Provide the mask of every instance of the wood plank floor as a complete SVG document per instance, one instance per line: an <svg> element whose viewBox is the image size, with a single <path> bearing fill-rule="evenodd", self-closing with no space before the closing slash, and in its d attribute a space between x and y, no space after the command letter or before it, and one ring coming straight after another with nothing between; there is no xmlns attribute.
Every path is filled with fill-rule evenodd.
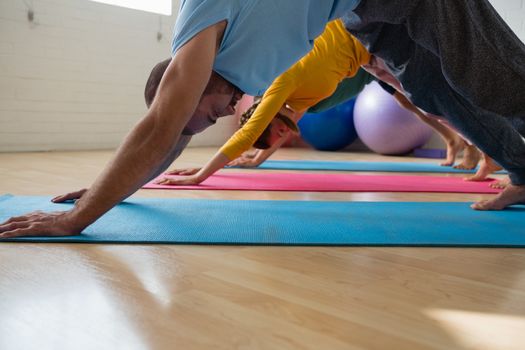
<svg viewBox="0 0 525 350"><path fill-rule="evenodd" d="M0 244L0 349L367 349L525 349L525 250L510 249L271 247L144 245L13 244ZM55 195L86 187L110 158L111 152L0 153L0 193L36 195ZM384 193L312 193L213 191L155 191L138 191L136 196L159 197L241 199L385 201L471 201L487 198L488 195ZM345 153L324 153L307 150L287 149L276 154L275 159L386 160L378 155ZM176 165L181 167L202 165L215 150L210 148L188 149ZM389 162L408 159L388 157Z"/></svg>

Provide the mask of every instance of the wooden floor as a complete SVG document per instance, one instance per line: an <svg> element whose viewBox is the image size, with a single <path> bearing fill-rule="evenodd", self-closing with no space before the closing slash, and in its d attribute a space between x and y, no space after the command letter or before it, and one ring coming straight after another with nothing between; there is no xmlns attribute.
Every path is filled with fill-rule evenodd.
<svg viewBox="0 0 525 350"><path fill-rule="evenodd" d="M0 349L329 349L525 349L525 249L500 249L274 247L139 245L20 244L0 244ZM0 193L43 195L56 195L87 186L110 158L110 152L75 152L63 153L0 154ZM307 193L216 191L156 191L139 191L136 196L249 199L388 201L472 201L487 197L482 195L386 193ZM283 150L274 157L284 159L361 160L382 160L376 155L341 153L331 154L302 150ZM215 149L189 149L177 163L180 167L202 165ZM443 230L447 230L447 222L443 222Z"/></svg>

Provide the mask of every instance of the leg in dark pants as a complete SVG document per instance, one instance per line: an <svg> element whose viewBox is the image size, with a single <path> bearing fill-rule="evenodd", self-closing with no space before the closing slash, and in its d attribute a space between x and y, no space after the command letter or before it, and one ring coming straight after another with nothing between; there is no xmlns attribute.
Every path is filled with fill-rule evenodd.
<svg viewBox="0 0 525 350"><path fill-rule="evenodd" d="M379 49L378 45L397 45L397 42L379 44L376 39L377 31L370 30L370 26L385 24L399 24L405 27L408 35L417 45L426 49L437 57L443 75L453 88L472 103L489 111L508 116L524 115L525 105L525 46L501 18L487 0L362 0L361 4L345 18L345 23L350 32L361 35L360 40L371 50ZM404 62L393 62L387 57L380 57L398 67Z"/></svg>

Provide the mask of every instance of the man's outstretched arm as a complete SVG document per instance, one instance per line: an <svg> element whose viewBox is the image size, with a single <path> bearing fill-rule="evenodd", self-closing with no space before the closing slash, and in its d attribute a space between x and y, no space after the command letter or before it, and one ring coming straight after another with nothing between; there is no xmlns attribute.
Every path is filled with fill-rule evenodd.
<svg viewBox="0 0 525 350"><path fill-rule="evenodd" d="M148 182L154 179L160 175L166 169L177 159L187 146L191 140L192 136L181 134L174 150L170 153L168 157L157 170L147 181ZM51 201L55 203L63 203L68 201L77 200L81 198L89 189L84 188L76 191L54 197Z"/></svg>
<svg viewBox="0 0 525 350"><path fill-rule="evenodd" d="M119 148L113 160L109 163L90 188L70 211L51 213L36 212L11 219L0 225L0 238L34 235L71 235L78 234L114 206L137 190L153 176L167 159L175 146L184 127L194 112L210 77L218 43L223 25L219 23L208 28L198 34L179 50L166 71L159 87L156 99L146 115L129 133Z"/></svg>

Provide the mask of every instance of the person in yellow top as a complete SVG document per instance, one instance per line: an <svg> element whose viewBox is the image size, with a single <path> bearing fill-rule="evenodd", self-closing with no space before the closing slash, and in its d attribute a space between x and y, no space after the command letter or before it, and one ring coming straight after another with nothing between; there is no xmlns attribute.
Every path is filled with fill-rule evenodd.
<svg viewBox="0 0 525 350"><path fill-rule="evenodd" d="M247 123L233 135L230 139L208 163L195 174L188 172L177 172L182 175L195 175L186 179L163 179L158 183L169 184L198 184L250 148L277 115L284 121L286 126L296 131L295 121L310 107L332 95L341 81L345 78L354 76L358 71L361 65L367 64L370 60L370 55L364 46L346 30L341 20L336 20L329 23L322 35L317 38L311 51L276 79L263 95L261 102Z"/></svg>
<svg viewBox="0 0 525 350"><path fill-rule="evenodd" d="M305 56L275 80L265 93L260 104L246 125L235 133L225 145L219 151L231 160L235 159L252 146L263 131L281 109L285 105L297 114L302 114L309 108L327 97L331 96L339 84L344 78L354 76L358 71L361 65L368 63L370 59L370 55L363 45L347 32L340 19L329 23L321 36L315 41L313 49Z"/></svg>

